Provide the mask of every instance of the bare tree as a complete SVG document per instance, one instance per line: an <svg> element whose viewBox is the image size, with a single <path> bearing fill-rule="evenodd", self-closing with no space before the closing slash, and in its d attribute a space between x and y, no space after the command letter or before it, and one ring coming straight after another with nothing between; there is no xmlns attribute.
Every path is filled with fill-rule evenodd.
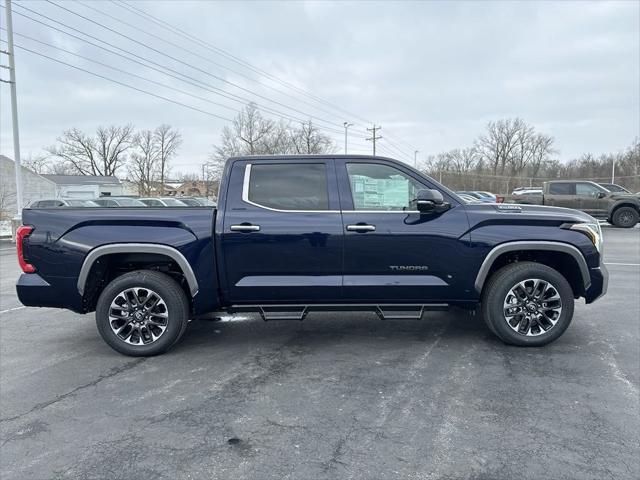
<svg viewBox="0 0 640 480"><path fill-rule="evenodd" d="M114 175L125 163L127 159L126 152L131 148L134 135L133 125L129 124L124 126L98 127L95 136L90 136L76 128L65 131L62 136L57 138L58 144L50 147L46 150L53 156L72 166L76 173L83 175L102 175L107 176Z"/></svg>
<svg viewBox="0 0 640 480"><path fill-rule="evenodd" d="M234 156L264 154L268 155L283 154L332 153L336 148L331 138L321 133L317 127L311 122L303 122L299 127L295 127L281 119L277 122L264 118L254 103L250 103L237 115L232 124L223 128L220 144L214 146L214 151L211 155L208 169L209 177L217 181L221 176L225 160Z"/></svg>
<svg viewBox="0 0 640 480"><path fill-rule="evenodd" d="M321 133L317 127L310 121L301 124L299 128L294 130L291 135L292 143L296 153L307 154L313 154L330 153L335 151L335 145L331 139L331 138Z"/></svg>
<svg viewBox="0 0 640 480"><path fill-rule="evenodd" d="M30 155L25 158L21 159L22 166L26 168L39 175L49 173L50 167L50 163L47 155Z"/></svg>
<svg viewBox="0 0 640 480"><path fill-rule="evenodd" d="M513 153L518 144L518 136L528 127L522 119L518 118L514 119L504 119L489 123L487 126L487 132L478 139L476 143L476 147L480 155L491 168L494 175L498 174L503 175L507 165L512 158Z"/></svg>
<svg viewBox="0 0 640 480"><path fill-rule="evenodd" d="M158 154L155 142L154 132L150 130L143 130L136 135L134 142L135 150L130 156L130 161L128 167L129 175L133 182L137 184L139 194L147 196L151 195L151 190L152 182L156 179L158 171Z"/></svg>
<svg viewBox="0 0 640 480"><path fill-rule="evenodd" d="M164 185L165 177L169 170L169 161L177 152L182 143L182 134L177 130L173 129L170 125L163 124L155 129L153 138L157 155L158 165L159 171L160 189L161 194L164 194Z"/></svg>

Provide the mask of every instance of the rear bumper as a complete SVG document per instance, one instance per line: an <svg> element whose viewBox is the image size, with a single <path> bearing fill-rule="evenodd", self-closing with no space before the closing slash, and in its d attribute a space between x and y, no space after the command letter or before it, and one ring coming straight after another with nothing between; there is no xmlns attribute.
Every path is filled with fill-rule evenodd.
<svg viewBox="0 0 640 480"><path fill-rule="evenodd" d="M585 297L586 303L592 303L607 293L609 277L609 273L605 265L601 263L600 267L592 268L589 271L591 280L591 284L585 293Z"/></svg>
<svg viewBox="0 0 640 480"><path fill-rule="evenodd" d="M23 273L19 278L16 285L16 289L18 298L23 305L31 307L42 307L65 308L78 312L82 312L82 299L74 288L73 279L64 277L54 277L51 284L36 273Z"/></svg>

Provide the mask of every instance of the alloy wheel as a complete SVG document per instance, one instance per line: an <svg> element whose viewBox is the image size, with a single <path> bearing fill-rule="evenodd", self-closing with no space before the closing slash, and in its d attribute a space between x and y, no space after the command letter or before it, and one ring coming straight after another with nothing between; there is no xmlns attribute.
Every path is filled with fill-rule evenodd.
<svg viewBox="0 0 640 480"><path fill-rule="evenodd" d="M148 345L158 340L164 333L168 325L168 310L165 302L158 293L149 289L134 287L122 291L115 296L109 308L109 324L114 334L121 340L128 344L137 346Z"/></svg>
<svg viewBox="0 0 640 480"><path fill-rule="evenodd" d="M559 320L562 310L562 300L556 287L548 281L540 279L527 279L517 283L508 292L505 298L503 306L504 317L509 327L520 335L529 336L536 336L541 335L551 330Z"/></svg>

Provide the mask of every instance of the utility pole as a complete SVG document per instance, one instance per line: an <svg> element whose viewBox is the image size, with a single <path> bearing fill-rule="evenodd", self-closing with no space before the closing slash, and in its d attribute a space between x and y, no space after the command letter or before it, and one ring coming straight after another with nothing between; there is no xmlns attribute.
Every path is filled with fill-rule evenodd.
<svg viewBox="0 0 640 480"><path fill-rule="evenodd" d="M419 152L420 151L416 150L414 152L414 168L417 168L417 155Z"/></svg>
<svg viewBox="0 0 640 480"><path fill-rule="evenodd" d="M366 139L368 141L372 141L373 145L373 154L375 157L376 153L376 141L382 138L382 136L377 136L376 133L377 131L382 129L382 127L378 126L377 128L375 124L374 123L373 128L367 128L367 131L373 132L371 137Z"/></svg>
<svg viewBox="0 0 640 480"><path fill-rule="evenodd" d="M612 184L615 183L615 169L616 161L615 156L612 160L612 167L611 182Z"/></svg>
<svg viewBox="0 0 640 480"><path fill-rule="evenodd" d="M12 123L16 187L16 202L18 217L22 212L22 183L20 151L20 147L18 125L17 98L16 85L15 62L13 35L12 19L11 0L5 0L5 16L7 35L8 50L4 52L8 57L10 79L8 83L10 83L12 114Z"/></svg>
<svg viewBox="0 0 640 480"><path fill-rule="evenodd" d="M345 121L343 124L345 132L344 135L344 153L347 154L347 140L348 128L354 124L350 123L349 123Z"/></svg>

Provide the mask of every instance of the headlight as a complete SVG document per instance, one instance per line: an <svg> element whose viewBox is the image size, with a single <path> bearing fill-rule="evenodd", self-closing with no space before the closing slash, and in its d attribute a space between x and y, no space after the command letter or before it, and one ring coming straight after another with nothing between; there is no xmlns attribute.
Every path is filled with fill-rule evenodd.
<svg viewBox="0 0 640 480"><path fill-rule="evenodd" d="M581 231L586 234L591 240L599 253L602 253L603 243L603 238L602 231L600 226L597 222L595 223L579 223L571 225L569 229Z"/></svg>

